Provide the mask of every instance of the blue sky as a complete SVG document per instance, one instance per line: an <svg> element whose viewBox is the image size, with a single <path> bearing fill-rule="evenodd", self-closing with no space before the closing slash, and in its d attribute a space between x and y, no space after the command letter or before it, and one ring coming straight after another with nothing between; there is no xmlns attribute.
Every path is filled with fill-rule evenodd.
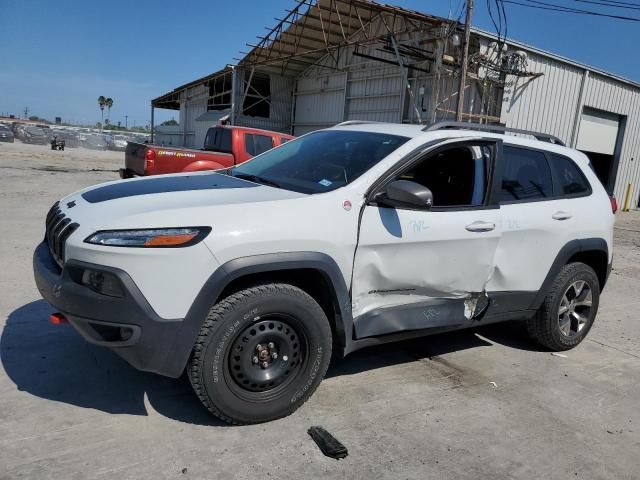
<svg viewBox="0 0 640 480"><path fill-rule="evenodd" d="M91 123L101 119L96 100L99 95L111 96L115 102L111 115L112 122L123 121L126 114L130 125L148 124L150 99L194 79L217 70L248 49L244 43L255 43L256 35L265 34L265 27L272 27L285 10L295 4L294 0L197 0L180 2L163 0L112 0L105 2L90 0L0 0L0 113L19 113L27 106L32 114L48 118L61 115L67 121ZM636 80L640 81L640 57L637 52L640 41L640 24L600 18L529 9L514 5L507 5L509 37ZM389 3L445 17L460 5L459 0L383 0ZM477 0L473 25L493 31L485 2ZM549 0L579 8L590 5L569 0ZM640 17L632 10L617 10L618 14ZM176 115L165 111L157 116L160 120Z"/></svg>

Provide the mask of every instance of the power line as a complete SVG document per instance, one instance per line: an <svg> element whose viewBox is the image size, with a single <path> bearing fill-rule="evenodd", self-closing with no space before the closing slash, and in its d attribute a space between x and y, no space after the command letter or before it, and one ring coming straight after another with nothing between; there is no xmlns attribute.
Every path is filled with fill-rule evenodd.
<svg viewBox="0 0 640 480"><path fill-rule="evenodd" d="M502 2L536 9L561 12L595 16L629 21L640 22L640 18L609 14L570 7L533 0L523 0L525 3L513 0L501 0Z"/></svg>
<svg viewBox="0 0 640 480"><path fill-rule="evenodd" d="M640 5L636 4L630 5L629 4L619 5L611 3L608 3L608 0L601 1L591 0L572 0L580 3L585 3L589 4L600 5L608 7L617 8L636 10L640 10Z"/></svg>
<svg viewBox="0 0 640 480"><path fill-rule="evenodd" d="M628 2L620 0L601 0L597 1L593 0L572 0L577 1L585 3L591 3L612 6L616 7L617 6L623 7L628 6L635 8L640 8L640 3L632 2Z"/></svg>

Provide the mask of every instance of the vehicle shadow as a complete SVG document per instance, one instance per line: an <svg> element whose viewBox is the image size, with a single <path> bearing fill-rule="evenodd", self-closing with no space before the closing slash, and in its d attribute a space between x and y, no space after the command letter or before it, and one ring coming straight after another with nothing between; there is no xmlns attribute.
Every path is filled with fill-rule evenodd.
<svg viewBox="0 0 640 480"><path fill-rule="evenodd" d="M534 351L546 351L530 339L522 322L516 321L510 321L434 335L380 345L354 352L344 359L332 362L326 376L329 377L354 374L398 364L413 362L417 360L430 359L453 352L482 347L488 347L495 343L519 350Z"/></svg>
<svg viewBox="0 0 640 480"><path fill-rule="evenodd" d="M38 300L20 307L9 315L0 339L0 360L8 376L20 390L38 397L81 407L95 409L114 414L149 415L144 397L154 410L164 416L184 423L213 426L229 426L208 413L195 396L185 375L177 380L135 370L113 352L87 343L70 325L54 326L47 321L52 309L44 300ZM523 326L510 322L470 330L466 330L372 347L354 353L341 360L332 363L326 377L355 374L426 358L437 357L447 353L492 345L475 333L494 342L520 349L532 350L537 347L527 339Z"/></svg>
<svg viewBox="0 0 640 480"><path fill-rule="evenodd" d="M492 342L515 349L536 352L549 352L549 350L532 340L527 333L524 321L508 321L484 326L480 326L475 329L471 330Z"/></svg>
<svg viewBox="0 0 640 480"><path fill-rule="evenodd" d="M25 305L12 312L8 318L0 339L0 359L7 374L19 389L41 398L116 414L148 415L145 397L153 409L166 417L186 423L216 426L227 426L206 411L194 394L185 375L177 380L135 370L113 352L88 343L69 325L54 326L47 321L52 309L43 299Z"/></svg>

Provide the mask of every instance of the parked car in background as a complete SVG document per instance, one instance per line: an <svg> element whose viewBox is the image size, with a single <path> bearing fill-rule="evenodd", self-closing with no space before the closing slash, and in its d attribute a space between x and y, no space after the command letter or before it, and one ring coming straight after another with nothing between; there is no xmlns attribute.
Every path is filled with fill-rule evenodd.
<svg viewBox="0 0 640 480"><path fill-rule="evenodd" d="M104 136L96 134L87 134L84 140L81 145L86 148L94 150L103 150L103 151L108 149L108 143Z"/></svg>
<svg viewBox="0 0 640 480"><path fill-rule="evenodd" d="M134 176L145 176L171 173L213 170L227 168L247 161L255 156L294 138L292 136L272 131L234 126L220 126L212 127L208 130L202 150L168 147L133 142L129 142L125 155L125 168L119 170L121 178L130 178Z"/></svg>
<svg viewBox="0 0 640 480"><path fill-rule="evenodd" d="M50 139L48 133L43 129L39 127L27 126L21 130L22 134L20 138L23 143L32 144L44 145L49 143Z"/></svg>
<svg viewBox="0 0 640 480"><path fill-rule="evenodd" d="M114 134L112 143L110 144L110 148L111 150L120 151L125 151L128 143L130 141L129 138L123 135L115 135Z"/></svg>
<svg viewBox="0 0 640 480"><path fill-rule="evenodd" d="M6 142L13 143L14 141L14 134L10 127L6 125L2 124L0 124L0 142Z"/></svg>
<svg viewBox="0 0 640 480"><path fill-rule="evenodd" d="M71 131L64 131L61 133L61 137L65 140L66 144L66 147L75 148L80 146L80 143L78 137L76 133Z"/></svg>

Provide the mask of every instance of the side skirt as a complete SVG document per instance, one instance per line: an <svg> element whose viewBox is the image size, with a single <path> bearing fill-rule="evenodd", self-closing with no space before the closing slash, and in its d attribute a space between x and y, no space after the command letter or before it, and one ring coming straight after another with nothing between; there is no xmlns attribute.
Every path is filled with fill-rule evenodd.
<svg viewBox="0 0 640 480"><path fill-rule="evenodd" d="M345 346L344 355L366 347L414 338L421 337L499 322L526 319L534 315L536 311L530 309L531 302L536 297L537 292L518 291L514 292L487 292L488 306L479 316L468 319L465 315L465 299L438 299L406 305L375 309L354 319L354 338Z"/></svg>

